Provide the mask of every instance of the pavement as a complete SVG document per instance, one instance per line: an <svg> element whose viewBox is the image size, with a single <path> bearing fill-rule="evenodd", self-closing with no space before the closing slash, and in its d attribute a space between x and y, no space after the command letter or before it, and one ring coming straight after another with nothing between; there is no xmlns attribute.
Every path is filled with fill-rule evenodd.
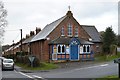
<svg viewBox="0 0 120 80"><path fill-rule="evenodd" d="M31 73L42 72L49 72L60 71L71 70L77 68L82 68L87 67L94 66L107 63L108 62L98 62L100 63L93 61L81 61L77 62L70 62L60 63L56 63L56 65L60 66L56 69L48 70L27 70L23 69L20 67L15 65L15 70L19 72L27 73Z"/></svg>

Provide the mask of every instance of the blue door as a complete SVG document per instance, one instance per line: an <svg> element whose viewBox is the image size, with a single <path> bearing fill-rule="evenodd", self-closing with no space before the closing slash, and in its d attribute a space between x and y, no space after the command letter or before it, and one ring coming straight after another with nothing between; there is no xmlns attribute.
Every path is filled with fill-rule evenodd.
<svg viewBox="0 0 120 80"><path fill-rule="evenodd" d="M72 39L70 45L70 60L79 60L79 43L76 39Z"/></svg>

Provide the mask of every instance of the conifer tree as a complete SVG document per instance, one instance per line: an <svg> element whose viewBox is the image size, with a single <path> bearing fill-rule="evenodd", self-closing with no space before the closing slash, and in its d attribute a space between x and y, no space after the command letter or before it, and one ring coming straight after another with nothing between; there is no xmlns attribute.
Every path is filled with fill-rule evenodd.
<svg viewBox="0 0 120 80"><path fill-rule="evenodd" d="M110 51L110 46L116 44L116 36L113 30L112 31L112 27L108 27L108 29L107 27L103 35L103 52L108 53L109 55Z"/></svg>

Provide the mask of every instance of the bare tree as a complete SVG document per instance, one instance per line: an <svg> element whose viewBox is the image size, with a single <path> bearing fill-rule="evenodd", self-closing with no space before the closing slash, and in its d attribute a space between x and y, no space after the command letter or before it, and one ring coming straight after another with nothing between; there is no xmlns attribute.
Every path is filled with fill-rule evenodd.
<svg viewBox="0 0 120 80"><path fill-rule="evenodd" d="M7 11L4 7L4 5L2 1L0 1L0 55L2 52L2 46L1 45L3 41L3 37L5 30L4 30L7 25L7 19L6 21Z"/></svg>
<svg viewBox="0 0 120 80"><path fill-rule="evenodd" d="M3 39L4 31L5 33L4 29L7 25L7 19L6 21L7 12L4 8L4 6L3 2L0 2L0 45L2 43Z"/></svg>

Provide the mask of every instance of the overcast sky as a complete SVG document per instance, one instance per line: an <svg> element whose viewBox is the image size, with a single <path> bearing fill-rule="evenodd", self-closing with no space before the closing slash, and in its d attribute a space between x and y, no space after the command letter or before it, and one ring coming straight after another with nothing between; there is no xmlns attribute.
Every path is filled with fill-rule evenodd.
<svg viewBox="0 0 120 80"><path fill-rule="evenodd" d="M8 44L12 44L13 39L16 42L20 40L20 30L18 29L23 29L23 36L24 38L27 33L28 35L30 31L33 31L37 28L35 27L39 27L42 29L48 24L54 21L63 16L67 13L69 4L71 6L70 10L72 11L73 15L79 23L79 24L84 25L95 25L98 31L105 31L106 27L108 27L112 25L112 27L115 33L118 34L118 0L80 0L2 0L4 3L5 8L8 12L7 21L8 19L8 25L5 30L6 30L4 37L4 41L3 45Z"/></svg>

